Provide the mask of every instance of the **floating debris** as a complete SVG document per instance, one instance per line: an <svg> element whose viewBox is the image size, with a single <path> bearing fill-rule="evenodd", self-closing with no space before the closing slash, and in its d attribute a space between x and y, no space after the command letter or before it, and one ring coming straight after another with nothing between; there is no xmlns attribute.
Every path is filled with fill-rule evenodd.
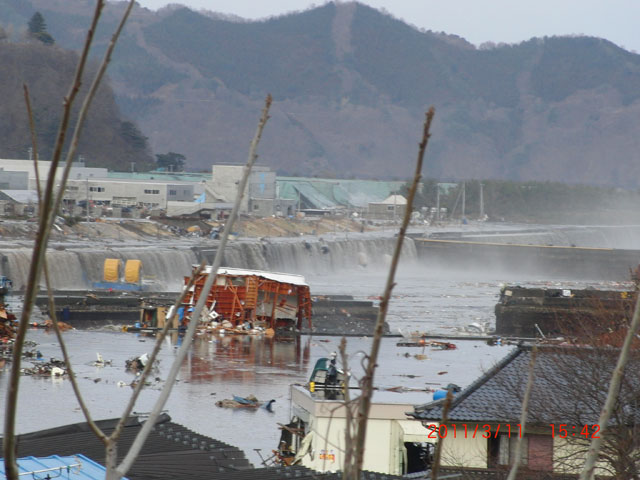
<svg viewBox="0 0 640 480"><path fill-rule="evenodd" d="M429 346L435 349L448 350L453 350L457 348L455 344L448 342L420 339L421 340L406 342L399 342L395 345L405 347L425 347Z"/></svg>
<svg viewBox="0 0 640 480"><path fill-rule="evenodd" d="M21 369L21 374L31 376L44 376L61 377L67 375L67 369L64 361L51 358L50 361L36 364L31 368L25 368Z"/></svg>
<svg viewBox="0 0 640 480"><path fill-rule="evenodd" d="M60 331L66 331L74 329L71 325L65 322L58 320L57 323L58 327ZM54 329L54 324L52 319L48 318L45 322L44 324L44 328L50 329Z"/></svg>
<svg viewBox="0 0 640 480"><path fill-rule="evenodd" d="M145 354L129 359L125 361L125 369L138 375L143 371L147 364L149 360L149 356L146 352ZM160 361L156 360L154 365L152 371L157 371L159 362Z"/></svg>
<svg viewBox="0 0 640 480"><path fill-rule="evenodd" d="M97 360L92 364L97 367L111 366L112 364L112 360L105 361L102 356L99 352L96 352Z"/></svg>
<svg viewBox="0 0 640 480"><path fill-rule="evenodd" d="M242 397L234 395L232 399L228 399L220 400L215 403L217 407L226 408L247 408L252 409L263 408L271 412L273 411L273 403L275 403L274 399L264 402L259 401L254 395L250 395L247 397Z"/></svg>

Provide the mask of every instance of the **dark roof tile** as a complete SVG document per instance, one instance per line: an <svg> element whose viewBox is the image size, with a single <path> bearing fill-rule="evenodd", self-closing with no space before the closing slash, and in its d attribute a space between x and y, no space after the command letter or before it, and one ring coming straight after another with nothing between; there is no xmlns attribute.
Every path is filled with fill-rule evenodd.
<svg viewBox="0 0 640 480"><path fill-rule="evenodd" d="M216 470L227 472L253 468L241 450L227 444L196 433L178 424L172 422L169 416L164 414L158 420L133 467L126 475L132 480L142 479L173 480L187 474L193 480L211 478L211 471ZM18 456L26 456L71 455L80 453L103 465L105 461L105 447L90 430L86 422L20 435L18 439ZM142 426L144 420L133 417L128 420L118 443L119 461L128 450ZM113 419L95 422L107 434L113 432L118 419Z"/></svg>
<svg viewBox="0 0 640 480"><path fill-rule="evenodd" d="M604 403L611 374L615 366L619 350L613 349L565 346L538 346L534 370L534 381L528 412L528 424L567 423L567 419L573 419L576 424L597 424L601 407ZM521 415L521 406L528 377L532 351L530 346L521 345L454 398L448 416L450 420L460 422L518 423ZM640 358L636 352L627 369L621 396L628 399L630 406L640 384ZM425 420L438 420L442 418L443 399L416 407L413 416ZM637 410L634 417L640 414Z"/></svg>

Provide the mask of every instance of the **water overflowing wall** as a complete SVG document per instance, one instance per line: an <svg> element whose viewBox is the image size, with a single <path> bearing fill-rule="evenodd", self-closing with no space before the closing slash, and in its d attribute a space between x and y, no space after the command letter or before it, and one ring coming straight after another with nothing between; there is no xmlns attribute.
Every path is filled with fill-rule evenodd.
<svg viewBox="0 0 640 480"><path fill-rule="evenodd" d="M229 245L225 253L225 266L307 274L328 274L347 269L360 268L376 269L388 267L396 242L396 238L343 238L327 240L309 240L266 242L243 242ZM413 240L407 239L403 248L403 259L415 259L417 255Z"/></svg>
<svg viewBox="0 0 640 480"><path fill-rule="evenodd" d="M238 241L228 244L223 265L234 267L304 274L314 273L327 274L346 269L361 268L375 269L388 267L395 244L395 238L362 238L316 240L252 241ZM50 249L47 254L51 281L55 289L88 289L95 282L103 281L104 260L108 258L118 258L125 262L129 259L138 259L142 261L143 283L148 284L150 290L161 291L178 291L183 284L184 276L190 275L192 266L200 261L194 250L186 246L172 248L161 245L141 248L132 247L115 249L98 245L94 247L55 249ZM24 289L27 282L32 250L27 248L0 249L0 273L12 279L16 290ZM416 250L413 240L407 239L403 249L403 258L416 259ZM200 246L200 250L209 248L209 252L213 251L211 247ZM44 288L44 276L40 286Z"/></svg>
<svg viewBox="0 0 640 480"><path fill-rule="evenodd" d="M84 289L91 288L92 283L102 281L105 258L117 258L122 260L123 264L129 259L138 259L142 261L142 271L143 283L149 283L152 290L178 290L183 283L183 277L190 274L192 265L197 262L196 255L189 248L177 249L164 247L146 248L123 248L116 250L104 247L97 246L93 248L77 248L60 250L50 249L47 253L49 273L53 288L58 289ZM0 273L12 279L15 289L23 290L27 283L32 250L27 248L0 250ZM39 284L44 288L44 276Z"/></svg>

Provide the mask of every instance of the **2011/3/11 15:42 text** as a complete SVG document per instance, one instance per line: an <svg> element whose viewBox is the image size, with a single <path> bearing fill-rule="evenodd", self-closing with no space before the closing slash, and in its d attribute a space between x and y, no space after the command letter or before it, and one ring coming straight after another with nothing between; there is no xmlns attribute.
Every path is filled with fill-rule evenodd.
<svg viewBox="0 0 640 480"><path fill-rule="evenodd" d="M520 424L499 424L495 425L485 424L464 424L452 424L448 425L428 424L427 428L429 432L426 438L431 439L446 438L449 436L453 438L485 438L487 439L492 437L497 438L501 434L509 437L514 436L522 436L522 428Z"/></svg>
<svg viewBox="0 0 640 480"><path fill-rule="evenodd" d="M555 438L556 436L560 438L580 437L581 436L585 438L600 438L599 434L600 428L598 424L578 426L563 424L555 425L550 423L551 431L551 436Z"/></svg>

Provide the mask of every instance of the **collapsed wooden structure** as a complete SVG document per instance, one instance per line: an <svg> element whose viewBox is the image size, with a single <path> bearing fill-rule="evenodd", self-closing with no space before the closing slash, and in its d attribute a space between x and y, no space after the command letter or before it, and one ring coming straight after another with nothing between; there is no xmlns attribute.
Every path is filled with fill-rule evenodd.
<svg viewBox="0 0 640 480"><path fill-rule="evenodd" d="M218 322L229 321L233 327L241 326L248 322L252 325L261 324L266 328L300 330L306 320L310 329L312 312L310 290L303 277L298 275L223 267L218 270L213 286L207 294L206 306L209 312L216 311ZM185 304L194 305L203 293L204 284L211 271L211 266L207 266L204 271L195 278L194 285L185 297ZM185 283L189 281L189 277L185 277Z"/></svg>
<svg viewBox="0 0 640 480"><path fill-rule="evenodd" d="M4 276L0 276L0 342L6 342L14 338L16 329L14 323L16 319L15 315L9 311L5 302L5 297L10 291L13 285L11 280Z"/></svg>

